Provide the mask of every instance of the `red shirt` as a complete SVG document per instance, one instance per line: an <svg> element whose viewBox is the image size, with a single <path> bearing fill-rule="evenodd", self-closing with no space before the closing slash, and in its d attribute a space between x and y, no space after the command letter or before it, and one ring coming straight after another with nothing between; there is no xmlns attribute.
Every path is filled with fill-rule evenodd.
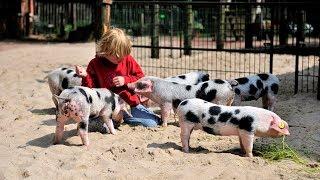
<svg viewBox="0 0 320 180"><path fill-rule="evenodd" d="M131 90L127 87L127 83L133 82L145 76L141 68L132 56L128 55L128 56L124 57L122 61L118 64L114 64L105 58L97 56L89 62L87 69L87 76L82 79L82 85L92 88L106 88L112 91L117 94L131 106L135 106L141 103L140 102L138 96ZM116 87L113 83L113 78L117 76L123 76L125 80L125 85L120 87Z"/></svg>

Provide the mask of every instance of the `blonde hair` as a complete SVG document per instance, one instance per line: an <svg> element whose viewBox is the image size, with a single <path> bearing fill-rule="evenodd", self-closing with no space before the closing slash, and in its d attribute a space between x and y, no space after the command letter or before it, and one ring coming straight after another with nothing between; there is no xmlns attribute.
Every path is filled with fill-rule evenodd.
<svg viewBox="0 0 320 180"><path fill-rule="evenodd" d="M131 52L132 47L132 43L128 36L124 33L124 31L118 28L112 28L105 33L99 41L97 45L97 55L103 55L114 56L118 58L122 58L130 54Z"/></svg>

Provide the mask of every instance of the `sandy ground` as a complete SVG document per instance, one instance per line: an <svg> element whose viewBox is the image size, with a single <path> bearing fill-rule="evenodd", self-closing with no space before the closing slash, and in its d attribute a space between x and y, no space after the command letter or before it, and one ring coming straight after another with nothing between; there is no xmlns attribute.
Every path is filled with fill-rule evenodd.
<svg viewBox="0 0 320 180"><path fill-rule="evenodd" d="M251 158L242 157L239 153L239 146L237 137L222 137L209 135L197 130L191 135L191 153L188 154L181 152L180 131L173 119L167 128L154 128L132 127L125 124L121 125L117 135L103 134L96 132L91 132L89 136L91 143L89 150L81 146L81 139L77 136L75 123L69 123L65 128L64 144L58 145L52 145L55 128L55 118L53 104L47 83L44 79L48 72L58 67L76 64L86 65L89 59L93 57L95 49L94 43L78 43L72 44L0 42L0 165L0 179L95 179L320 179L320 172L310 174L305 171L306 166L297 164L290 160L285 160L278 162L270 162L258 156ZM281 86L278 103L275 112L288 122L292 126L290 130L292 136L286 137L286 142L300 153L308 157L308 161L320 164L320 103L314 93L301 93L293 95L292 90L294 66L290 59L285 56L275 57L275 73L281 78ZM270 137L256 140L255 145L273 141ZM261 106L261 101L245 102L246 105Z"/></svg>

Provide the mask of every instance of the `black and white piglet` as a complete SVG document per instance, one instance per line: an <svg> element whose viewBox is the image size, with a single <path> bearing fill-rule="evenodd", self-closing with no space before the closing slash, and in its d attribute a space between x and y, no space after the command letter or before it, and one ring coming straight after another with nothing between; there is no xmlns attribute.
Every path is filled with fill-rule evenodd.
<svg viewBox="0 0 320 180"><path fill-rule="evenodd" d="M279 80L275 75L268 73L264 74L258 74L246 77L239 78L235 79L238 83L238 85L234 86L233 87L234 90L236 95L235 96L234 100L233 105L237 106L240 105L241 101L245 101L256 100L262 97L263 108L273 111L275 106L276 101L279 88Z"/></svg>
<svg viewBox="0 0 320 180"><path fill-rule="evenodd" d="M191 133L193 129L201 129L208 133L216 135L230 136L232 135L239 136L240 145L242 150L246 153L246 156L253 157L252 153L254 138L254 136L265 137L279 137L285 135L289 135L289 128L287 123L279 118L280 117L271 111L261 108L246 106L226 106L214 104L197 98L182 100L177 109L177 113L181 130L181 135L182 149L185 153L189 151L189 141Z"/></svg>
<svg viewBox="0 0 320 180"><path fill-rule="evenodd" d="M199 71L193 71L195 72L185 73L187 74L182 74L175 76L164 78L166 80L172 82L181 83L179 84L195 85L199 83L204 82L209 80L209 74Z"/></svg>
<svg viewBox="0 0 320 180"><path fill-rule="evenodd" d="M54 97L54 95L60 95L61 92L65 89L76 86L81 86L82 82L82 78L76 74L76 73L73 69L69 68L59 68L50 72L47 76L50 90L52 94L52 99L56 107L57 107L58 103Z"/></svg>
<svg viewBox="0 0 320 180"><path fill-rule="evenodd" d="M75 87L68 89L63 90L59 96L54 95L57 100L58 104L58 108L56 120L57 123L54 143L57 144L61 142L63 135L65 122L70 118L78 123L78 131L84 145L89 146L88 129L89 117L100 117L104 122L107 126L111 134L115 134L116 132L114 128L112 119L118 122L122 120L122 111L126 111L125 107L125 102L116 94L104 88L95 88L91 89L86 87L79 86L75 86Z"/></svg>
<svg viewBox="0 0 320 180"><path fill-rule="evenodd" d="M193 71L195 72L191 72L174 76L168 77L163 79L165 80L176 83L183 84L191 85L195 85L199 83L204 82L209 80L209 74L199 71ZM142 102L143 105L147 107L153 106L155 105L153 101L150 101L149 99L146 101ZM143 96L139 96L141 97ZM142 99L144 98L140 98Z"/></svg>
<svg viewBox="0 0 320 180"><path fill-rule="evenodd" d="M135 90L135 92L146 97L159 104L161 109L161 117L163 122L163 126L167 126L167 119L170 113L170 110L174 107L176 108L177 106L182 100L190 98L200 98L206 100L210 102L214 102L218 104L231 105L234 97L234 92L230 84L226 81L218 79L208 81L200 83L196 85L192 85L180 84L174 82L170 82L160 78L151 76L146 76L133 83L129 84L128 88L129 87Z"/></svg>

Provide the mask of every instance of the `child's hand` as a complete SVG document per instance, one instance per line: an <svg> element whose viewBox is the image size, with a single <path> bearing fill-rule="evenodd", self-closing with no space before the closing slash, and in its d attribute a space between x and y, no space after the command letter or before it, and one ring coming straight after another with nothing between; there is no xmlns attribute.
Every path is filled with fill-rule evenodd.
<svg viewBox="0 0 320 180"><path fill-rule="evenodd" d="M134 84L136 83L127 83L127 87L132 90L134 90L136 85Z"/></svg>
<svg viewBox="0 0 320 180"><path fill-rule="evenodd" d="M113 78L113 84L117 87L123 86L125 81L124 77L122 76L117 76Z"/></svg>
<svg viewBox="0 0 320 180"><path fill-rule="evenodd" d="M83 67L79 65L75 65L76 73L78 75L81 77L86 77L87 76L87 72L86 71Z"/></svg>

